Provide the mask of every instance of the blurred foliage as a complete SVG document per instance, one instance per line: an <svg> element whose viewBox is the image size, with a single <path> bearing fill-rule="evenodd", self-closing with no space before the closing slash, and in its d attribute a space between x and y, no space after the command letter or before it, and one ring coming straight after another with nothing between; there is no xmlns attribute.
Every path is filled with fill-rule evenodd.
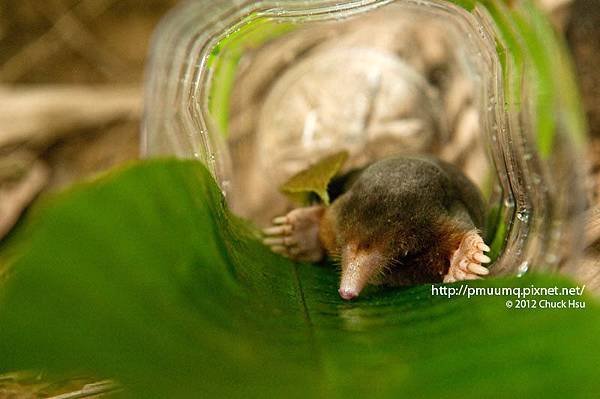
<svg viewBox="0 0 600 399"><path fill-rule="evenodd" d="M294 24L273 21L264 17L251 15L225 33L212 50L207 60L207 66L214 69L214 77L210 85L209 108L211 113L216 120L218 127L225 136L229 135L228 128L230 114L229 109L230 96L235 80L239 63L243 55L273 39L278 37L296 28Z"/></svg>
<svg viewBox="0 0 600 399"><path fill-rule="evenodd" d="M230 214L214 181L204 167L195 162L165 160L140 163L45 200L29 214L27 222L2 252L3 281L0 290L0 372L22 369L46 370L52 373L90 372L100 377L112 377L126 385L125 396L144 398L213 397L447 397L593 397L600 392L598 373L600 308L588 297L586 309L506 309L504 297L432 297L430 285L401 289L372 289L353 302L342 302L336 291L338 277L335 268L322 265L296 264L269 252L256 238L253 229ZM483 287L571 286L567 280L539 275L516 279L489 279L468 284Z"/></svg>
<svg viewBox="0 0 600 399"><path fill-rule="evenodd" d="M532 136L536 143L539 155L543 159L548 159L555 150L555 135L559 129L569 135L577 146L585 145L586 128L577 88L565 45L551 26L547 18L535 5L534 0L525 0L517 2L497 0L481 0L480 4L484 6L493 19L500 40L497 50L502 61L505 107L511 110L531 113L530 120L517 122L530 125L534 128Z"/></svg>

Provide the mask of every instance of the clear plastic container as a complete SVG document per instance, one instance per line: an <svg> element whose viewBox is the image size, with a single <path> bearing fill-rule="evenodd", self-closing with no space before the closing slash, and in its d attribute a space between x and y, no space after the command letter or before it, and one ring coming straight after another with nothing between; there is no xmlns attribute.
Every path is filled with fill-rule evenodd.
<svg viewBox="0 0 600 399"><path fill-rule="evenodd" d="M527 271L575 267L581 249L583 196L580 173L585 130L567 56L546 20L529 1L518 2L510 8L502 1L363 0L359 1L194 1L182 4L165 19L155 36L148 76L142 150L146 156L174 156L201 160L212 173L233 210L259 224L290 206L276 189L286 178L326 154L344 148L351 153L349 168L395 153L430 153L459 165L480 187L488 203L487 241L492 244L494 259L492 274L521 274Z"/></svg>

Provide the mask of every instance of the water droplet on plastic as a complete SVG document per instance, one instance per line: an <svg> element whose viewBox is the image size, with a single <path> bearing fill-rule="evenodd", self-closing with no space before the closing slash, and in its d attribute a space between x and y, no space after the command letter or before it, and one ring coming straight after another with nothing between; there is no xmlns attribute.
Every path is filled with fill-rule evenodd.
<svg viewBox="0 0 600 399"><path fill-rule="evenodd" d="M481 37L481 38L485 40L486 38L486 34L483 26L479 25L478 30Z"/></svg>
<svg viewBox="0 0 600 399"><path fill-rule="evenodd" d="M519 277L523 275L527 272L529 267L529 262L527 261L523 261L518 267L517 272L517 276L519 276Z"/></svg>
<svg viewBox="0 0 600 399"><path fill-rule="evenodd" d="M517 212L517 218L521 221L525 223L527 223L529 219L529 212L526 210L519 210L521 211Z"/></svg>
<svg viewBox="0 0 600 399"><path fill-rule="evenodd" d="M227 193L230 189L231 185L231 181L226 179L221 182L221 190L223 197L227 197Z"/></svg>

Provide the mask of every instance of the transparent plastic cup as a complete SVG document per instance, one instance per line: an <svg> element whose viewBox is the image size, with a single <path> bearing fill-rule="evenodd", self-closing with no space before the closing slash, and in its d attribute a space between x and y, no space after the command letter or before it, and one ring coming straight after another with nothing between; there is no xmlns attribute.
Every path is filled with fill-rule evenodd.
<svg viewBox="0 0 600 399"><path fill-rule="evenodd" d="M155 36L147 81L142 152L147 156L170 156L199 159L210 170L234 211L260 224L288 205L276 189L287 177L327 154L344 148L351 153L349 166L356 166L395 153L430 153L459 164L480 187L488 204L486 241L492 244L492 275L521 274L531 270L573 269L581 250L583 200L581 155L585 142L585 128L567 55L545 18L529 1L521 1L509 8L503 1L364 0L358 1L193 1L182 4L163 21Z"/></svg>

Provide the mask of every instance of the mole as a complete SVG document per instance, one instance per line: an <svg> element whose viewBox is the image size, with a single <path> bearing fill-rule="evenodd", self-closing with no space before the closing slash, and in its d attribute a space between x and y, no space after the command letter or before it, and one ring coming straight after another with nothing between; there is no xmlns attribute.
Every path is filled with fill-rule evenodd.
<svg viewBox="0 0 600 399"><path fill-rule="evenodd" d="M438 159L424 156L414 157L395 156L375 162L364 168L351 171L332 180L327 188L332 200L331 205L317 204L295 209L283 216L275 218L272 226L263 230L266 237L263 242L273 251L297 261L318 262L328 257L341 263L341 277L338 291L341 298L348 300L356 298L367 284L399 286L478 279L490 272L482 265L491 261L484 253L490 250L481 237L484 221L484 203L479 190L457 167Z"/></svg>

